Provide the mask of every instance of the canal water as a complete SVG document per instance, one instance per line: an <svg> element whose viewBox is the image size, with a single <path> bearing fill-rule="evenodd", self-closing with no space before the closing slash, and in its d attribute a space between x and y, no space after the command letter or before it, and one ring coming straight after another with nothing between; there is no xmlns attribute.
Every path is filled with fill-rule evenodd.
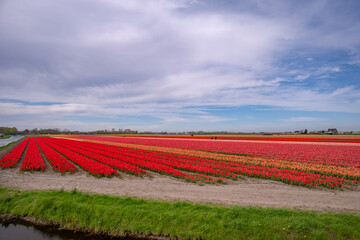
<svg viewBox="0 0 360 240"><path fill-rule="evenodd" d="M14 136L9 137L11 138L1 139L0 140L0 147L3 146L4 146L12 142L14 142L22 138L23 136L16 135Z"/></svg>
<svg viewBox="0 0 360 240"><path fill-rule="evenodd" d="M22 222L10 223L1 223L0 228L0 240L66 240L121 240L135 240L135 239L139 240L140 238L131 238L127 237L123 238L113 238L97 235L91 235L84 233L75 233L71 231L59 231L58 229L49 227L42 226L38 226L27 223L20 221ZM144 237L140 240L146 240Z"/></svg>

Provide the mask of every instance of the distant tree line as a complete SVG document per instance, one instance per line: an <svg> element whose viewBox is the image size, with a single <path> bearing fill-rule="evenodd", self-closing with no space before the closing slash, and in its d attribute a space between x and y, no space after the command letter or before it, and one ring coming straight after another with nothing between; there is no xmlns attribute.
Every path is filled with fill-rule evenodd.
<svg viewBox="0 0 360 240"><path fill-rule="evenodd" d="M85 131L73 131L66 129L53 128L43 129L33 128L35 129L26 129L22 131L19 132L19 134L28 135L50 134L137 134L138 132L139 131L134 131L130 129L126 129L122 130L122 129L115 130L115 128L114 128L110 130L104 129L105 130Z"/></svg>
<svg viewBox="0 0 360 240"><path fill-rule="evenodd" d="M230 133L226 131L214 131L210 132L204 131L191 131L187 132L187 134L192 135L222 135L233 134L235 133Z"/></svg>
<svg viewBox="0 0 360 240"><path fill-rule="evenodd" d="M18 134L25 135L53 134L87 134L91 135L98 134L143 134L152 135L150 134L157 135L188 135L192 136L199 135L226 135L249 134L271 135L274 134L319 134L327 134L329 130L328 131L322 130L323 131L310 132L309 133L307 129L299 131L291 132L247 132L249 133L241 132L215 131L198 131L178 132L174 132L160 131L156 132L150 131L140 131L128 129L117 129L113 128L109 130L105 129L90 131L72 131L68 129L53 128L41 129L36 128L32 129L27 129L19 131L14 127L11 128L7 127L0 127L0 132L4 135L14 135ZM346 134L351 134L354 132L349 132Z"/></svg>
<svg viewBox="0 0 360 240"><path fill-rule="evenodd" d="M117 129L113 128L110 130L106 130L108 129L102 130L98 130L90 132L87 133L91 134L138 134L138 131L129 129L121 129L115 130Z"/></svg>
<svg viewBox="0 0 360 240"><path fill-rule="evenodd" d="M78 134L81 132L77 131L70 131L66 129L62 130L58 128L54 128L42 129L35 128L33 129L27 129L20 131L19 130L19 134L26 135L31 135L48 134Z"/></svg>
<svg viewBox="0 0 360 240"><path fill-rule="evenodd" d="M18 133L18 129L15 127L0 127L0 134L7 135L17 135Z"/></svg>

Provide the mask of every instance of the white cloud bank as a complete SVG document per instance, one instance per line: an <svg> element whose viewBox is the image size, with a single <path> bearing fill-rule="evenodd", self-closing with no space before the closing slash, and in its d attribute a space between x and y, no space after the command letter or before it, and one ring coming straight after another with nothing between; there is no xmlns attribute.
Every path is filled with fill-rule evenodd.
<svg viewBox="0 0 360 240"><path fill-rule="evenodd" d="M230 7L214 8L211 1L177 1L173 0L137 1L70 1L52 2L41 0L36 2L18 1L4 1L0 6L0 98L33 102L59 102L54 105L31 105L7 102L0 103L2 114L8 116L58 114L62 116L145 116L162 118L166 122L176 121L183 122L186 114L201 119L209 114L202 110L208 106L239 106L258 105L283 108L288 110L325 111L359 113L360 93L358 85L341 86L331 85L322 88L292 83L302 83L341 72L340 62L333 62L317 68L298 69L290 64L280 64L286 56L304 49L303 58L308 62L317 62L309 53L317 48L321 51L348 51L352 53L352 62L356 62L359 52L360 23L354 20L354 16L338 8L341 3L322 1L311 1L300 7L296 2L282 1L265 2L249 1L234 9ZM225 6L236 3L224 1Z"/></svg>

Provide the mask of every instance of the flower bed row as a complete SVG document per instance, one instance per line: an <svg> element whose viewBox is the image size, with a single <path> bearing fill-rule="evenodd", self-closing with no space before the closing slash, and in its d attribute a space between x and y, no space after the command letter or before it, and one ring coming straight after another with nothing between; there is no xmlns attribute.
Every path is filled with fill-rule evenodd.
<svg viewBox="0 0 360 240"><path fill-rule="evenodd" d="M360 167L360 146L328 145L296 144L280 143L247 142L235 141L216 141L169 139L154 139L148 138L126 137L83 136L77 136L76 138L91 140L98 140L110 142L127 143L138 144L152 146L166 147L186 149L228 153L242 154L270 158L274 158L288 161L292 161L312 163L319 163L339 166Z"/></svg>
<svg viewBox="0 0 360 240"><path fill-rule="evenodd" d="M82 142L77 142L77 148L80 148L95 152L110 157L120 159L128 158L151 162L189 171L202 172L219 176L229 176L229 173L234 174L241 174L254 177L277 180L288 183L310 187L321 186L328 188L343 188L357 183L357 181L352 181L347 179L324 175L304 172L259 166L242 164L233 162L222 162L214 160L205 159L185 158L181 156L152 152L143 150L109 146L94 143ZM60 142L65 145L70 146L74 145L74 141L61 139L57 139L53 141Z"/></svg>
<svg viewBox="0 0 360 240"><path fill-rule="evenodd" d="M254 136L245 135L241 136L234 136L228 135L229 136L222 135L224 136L216 136L216 140L240 140L263 141L282 141L295 142L293 141L300 142L326 142L349 143L360 143L360 138L354 136L353 138L346 138L338 136L338 137L327 135L320 135L314 136L316 135L290 136L260 136L262 135ZM128 137L147 138L152 137L150 138L171 139L184 139L195 140L199 139L206 140L215 140L213 135L203 136L195 135L197 136L175 135L150 135L152 136L146 135L131 135L133 136L127 134Z"/></svg>
<svg viewBox="0 0 360 240"><path fill-rule="evenodd" d="M68 159L76 164L84 170L93 175L97 177L105 176L108 177L115 175L119 175L117 171L110 167L106 165L93 160L83 156L83 155L76 153L65 148L55 144L47 140L49 139L43 137L42 141L58 152L60 153Z"/></svg>
<svg viewBox="0 0 360 240"><path fill-rule="evenodd" d="M190 164L175 162L167 161L164 159L158 158L156 155L152 157L148 156L154 152L149 152L149 154L133 154L129 152L137 150L126 148L122 148L119 153L119 148L114 151L110 150L107 145L91 145L90 143L82 142L77 142L76 149L83 149L87 151L95 152L98 154L104 155L112 158L131 163L150 170L178 177L180 172L176 169L187 171L200 173L204 174L208 174L220 177L217 182L222 183L228 183L222 177L237 179L243 177L236 174L229 172L211 168L212 167L195 166ZM63 140L62 138L61 143L65 146L71 148L74 142L70 140ZM191 176L187 174L180 177L190 181L197 181L196 177ZM156 166L156 169L150 167L149 165ZM159 171L160 168L163 171ZM208 178L212 178L209 175ZM74 149L76 151L80 151L75 149Z"/></svg>
<svg viewBox="0 0 360 240"><path fill-rule="evenodd" d="M215 183L213 182L227 183L223 178L230 178L237 179L242 175L260 178L271 179L288 183L310 187L322 186L328 188L344 188L358 183L357 179L353 180L338 177L315 173L264 166L246 164L233 161L220 161L212 159L172 154L165 152L154 152L151 146L146 146L150 149L137 149L93 143L45 137L46 138L37 138L38 143L44 154L54 169L61 172L69 171L71 172L76 170L75 166L66 160L68 159L80 166L84 170L95 176L104 176L119 175L115 169L128 173L141 176L141 175L148 174L145 169L149 170L194 182ZM15 166L25 148L28 140L29 143L21 169L23 171L32 171L36 170L43 171L45 166L38 147L33 137L19 144L9 156L16 156ZM5 163L12 163L15 161L6 160L10 157L4 157L1 161L2 165ZM198 174L192 175L186 172L194 172ZM208 175L219 177L217 179Z"/></svg>
<svg viewBox="0 0 360 240"><path fill-rule="evenodd" d="M163 174L170 175L174 177L183 179L189 181L196 182L196 178L190 175L164 165L141 160L118 155L116 156L109 154L113 157L112 159L120 163L124 163L129 164ZM46 139L46 142L51 143L51 147L55 145L64 149L66 148L68 151L72 151L80 153L85 156L91 157L93 156L98 157L101 154L95 155L96 151L94 149L88 150L84 150L79 147L80 142L75 142L77 146L75 148L70 144L65 144L66 140L58 139L50 138L52 139ZM103 156L109 156L104 154Z"/></svg>
<svg viewBox="0 0 360 240"><path fill-rule="evenodd" d="M32 138L29 140L29 144L27 148L24 160L20 169L22 171L44 171L45 169L45 164L43 160L38 147L36 143L34 138Z"/></svg>
<svg viewBox="0 0 360 240"><path fill-rule="evenodd" d="M16 165L20 159L28 143L30 138L26 138L17 146L11 151L7 154L0 160L0 164L3 169L7 168L11 168L16 166Z"/></svg>
<svg viewBox="0 0 360 240"><path fill-rule="evenodd" d="M54 171L56 171L62 173L68 172L73 173L77 171L77 168L57 152L53 149L40 140L42 139L41 138L37 138L37 142L46 159L48 160Z"/></svg>
<svg viewBox="0 0 360 240"><path fill-rule="evenodd" d="M196 150L182 149L163 147L143 145L123 143L108 142L95 140L86 140L88 141L96 143L122 147L128 148L132 148L144 150L153 151L174 155L175 154L180 155L184 158L191 157L198 158L202 158L213 159L219 161L228 161L251 165L265 166L290 170L295 170L316 173L341 177L353 179L360 179L360 168L329 165L322 164L316 163L294 162L287 161L283 160L262 158L258 157L246 157L242 156L214 153Z"/></svg>
<svg viewBox="0 0 360 240"><path fill-rule="evenodd" d="M74 146L74 145L69 146L65 145L62 145L57 142L52 141L49 139L40 138L45 141L53 143L63 147L65 147L70 150L95 160L101 163L105 164L109 166L125 173L130 174L141 176L149 174L145 171L145 170L130 164L128 164L124 162L118 161L114 159L95 153L90 152L82 150L81 148L75 147Z"/></svg>
<svg viewBox="0 0 360 240"><path fill-rule="evenodd" d="M212 168L212 166L207 166L195 165L184 162L176 161L173 159L169 161L169 160L161 158L156 153L147 151L145 152L138 152L134 149L124 148L118 148L113 151L106 147L105 146L105 150L102 145L99 146L95 145L91 145L91 143L78 142L76 148L80 148L85 149L88 151L96 152L100 154L114 158L118 158L118 156L123 156L132 159L144 160L152 163L164 165L181 170L200 173L204 174L208 174L216 176L236 179L242 177L230 172ZM62 143L71 148L72 143L65 140L63 140Z"/></svg>
<svg viewBox="0 0 360 240"><path fill-rule="evenodd" d="M133 150L128 148L123 148L123 152L131 152L132 156L136 156L133 154L144 154L148 156L155 156L159 158L165 159L173 164L191 164L196 166L209 167L225 171L257 177L268 178L278 180L285 182L290 182L294 184L317 186L322 186L332 188L339 188L343 186L352 185L356 184L356 181L352 181L341 177L334 177L321 174L317 174L300 171L283 169L245 164L230 162L222 162L214 160L177 155L165 153L157 153L142 150L142 152Z"/></svg>

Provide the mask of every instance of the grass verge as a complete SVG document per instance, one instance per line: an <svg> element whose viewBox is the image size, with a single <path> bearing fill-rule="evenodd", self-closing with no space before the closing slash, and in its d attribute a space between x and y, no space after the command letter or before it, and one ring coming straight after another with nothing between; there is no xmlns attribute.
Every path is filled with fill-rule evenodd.
<svg viewBox="0 0 360 240"><path fill-rule="evenodd" d="M22 217L35 222L40 222L58 226L59 228L77 231L90 232L97 234L106 234L112 236L163 236L181 239L308 239L360 239L360 215L326 213L322 214L310 211L291 210L253 207L227 207L214 205L183 202L171 202L147 200L128 197L117 197L97 194L91 195L74 191L70 192L58 191L19 191L0 188L0 216L11 216Z"/></svg>

